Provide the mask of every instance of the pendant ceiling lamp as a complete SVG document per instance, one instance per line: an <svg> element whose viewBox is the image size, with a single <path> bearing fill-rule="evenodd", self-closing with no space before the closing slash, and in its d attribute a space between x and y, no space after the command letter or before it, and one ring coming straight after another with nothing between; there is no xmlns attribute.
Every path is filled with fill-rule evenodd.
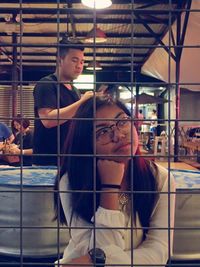
<svg viewBox="0 0 200 267"><path fill-rule="evenodd" d="M95 71L102 70L102 68L99 62L95 61L90 61L92 62L89 62L88 66L85 68L88 70L92 70L90 71L97 70Z"/></svg>
<svg viewBox="0 0 200 267"><path fill-rule="evenodd" d="M86 35L85 42L88 43L103 43L107 41L107 37L104 31L103 31L99 28L97 26L93 28L92 29L92 30L88 32L87 37Z"/></svg>
<svg viewBox="0 0 200 267"><path fill-rule="evenodd" d="M110 0L82 0L82 2L81 0L82 4L88 7L98 9L103 9L108 7L112 5L112 1Z"/></svg>

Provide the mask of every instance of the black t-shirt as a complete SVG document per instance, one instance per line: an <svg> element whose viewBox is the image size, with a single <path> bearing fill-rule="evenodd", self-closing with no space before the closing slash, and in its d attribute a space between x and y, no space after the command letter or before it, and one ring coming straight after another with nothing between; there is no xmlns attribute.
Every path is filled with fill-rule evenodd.
<svg viewBox="0 0 200 267"><path fill-rule="evenodd" d="M19 146L19 149L32 149L33 147L33 132L30 130L29 130L21 136L21 135L19 132L16 136L14 142L16 144ZM32 156L30 155L23 155L23 165L27 166L32 165ZM22 144L21 146L21 142L22 140Z"/></svg>
<svg viewBox="0 0 200 267"><path fill-rule="evenodd" d="M69 120L61 125L55 127L49 128L45 128L40 119L39 120L38 110L42 108L48 108L55 109L62 108L68 106L72 104L80 99L80 95L78 91L73 86L72 90L67 89L62 83L58 84L55 74L52 74L41 79L37 84L34 89L34 106L35 114L34 137L33 154L34 152L33 160L33 164L40 165L57 165L57 155L51 156L52 155L46 156L35 156L35 154L57 154L62 151L65 139L68 132ZM60 132L60 151L58 151L58 132Z"/></svg>

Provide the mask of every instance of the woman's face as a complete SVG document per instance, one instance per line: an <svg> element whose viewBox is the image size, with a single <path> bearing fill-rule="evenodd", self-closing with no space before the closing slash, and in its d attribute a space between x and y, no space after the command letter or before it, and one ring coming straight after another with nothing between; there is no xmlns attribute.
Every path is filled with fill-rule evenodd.
<svg viewBox="0 0 200 267"><path fill-rule="evenodd" d="M21 128L21 124L16 121L14 121L14 128L18 131L20 132Z"/></svg>
<svg viewBox="0 0 200 267"><path fill-rule="evenodd" d="M95 124L96 132L96 155L102 155L102 158L106 157L107 159L111 158L116 161L125 162L130 159L130 156L135 154L138 147L138 136L135 128L133 123L125 112L116 105L112 105L110 106L106 106L99 109L96 113L96 118L98 119Z"/></svg>

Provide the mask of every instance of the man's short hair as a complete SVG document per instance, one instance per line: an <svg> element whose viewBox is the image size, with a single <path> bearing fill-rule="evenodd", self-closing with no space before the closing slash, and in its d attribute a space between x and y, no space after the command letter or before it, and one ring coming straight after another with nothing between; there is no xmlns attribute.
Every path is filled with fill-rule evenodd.
<svg viewBox="0 0 200 267"><path fill-rule="evenodd" d="M70 49L74 49L84 51L84 47L83 43L78 40L67 37L69 36L64 36L59 42L58 52L58 56L62 58L64 58L69 51Z"/></svg>

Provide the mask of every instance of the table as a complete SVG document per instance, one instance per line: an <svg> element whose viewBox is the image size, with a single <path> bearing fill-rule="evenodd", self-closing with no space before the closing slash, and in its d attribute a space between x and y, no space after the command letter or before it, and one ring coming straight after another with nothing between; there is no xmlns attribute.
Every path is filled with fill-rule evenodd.
<svg viewBox="0 0 200 267"><path fill-rule="evenodd" d="M155 162L162 166L166 168L168 168L170 166L170 169L177 170L175 169L182 170L192 170L196 171L194 170L198 171L198 169L186 163L182 162L170 162L170 165L169 164L166 160L166 162L162 161L157 161Z"/></svg>

